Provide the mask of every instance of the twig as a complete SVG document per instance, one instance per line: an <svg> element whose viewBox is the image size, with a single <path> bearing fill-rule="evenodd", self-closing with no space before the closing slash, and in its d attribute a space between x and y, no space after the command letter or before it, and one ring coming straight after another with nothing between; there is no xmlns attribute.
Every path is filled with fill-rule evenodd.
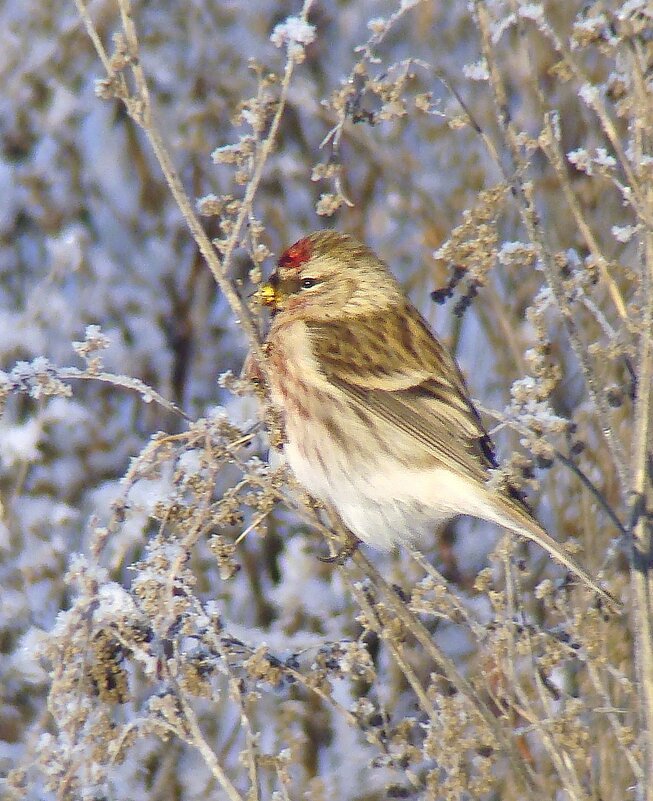
<svg viewBox="0 0 653 801"><path fill-rule="evenodd" d="M135 80L139 105L125 104L131 117L143 130L153 150L174 198L210 270L247 336L251 348L263 359L258 332L249 311L228 277L231 256L236 246L246 214L247 205L251 203L260 179L268 150L257 166L258 173L253 176L241 208L241 212L230 238L230 246L221 261L202 225L185 190L160 133L153 120L151 100L143 68L139 59L139 46L135 27L132 17L130 0L118 0L124 31L132 60L131 67ZM287 81L292 74L292 62L290 58L286 67ZM276 134L271 128L268 140L272 146L271 135ZM249 190L255 181L254 191Z"/></svg>
<svg viewBox="0 0 653 801"><path fill-rule="evenodd" d="M652 429L651 417L653 410L653 232L649 231L645 239L643 281L644 304L640 328L638 389L635 401L635 417L633 431L631 469L632 481L632 565L631 578L633 593L633 627L636 639L636 662L640 685L640 707L643 726L645 730L645 777L641 797L647 801L653 801L653 534L653 478L649 466ZM653 187L647 189L647 202L653 206Z"/></svg>
<svg viewBox="0 0 653 801"><path fill-rule="evenodd" d="M95 380L138 392L147 402L154 401L168 411L183 418L190 423L194 420L175 404L169 401L140 379L104 372L97 373L80 370L71 366L70 368L58 368L56 372L58 377L67 380Z"/></svg>
<svg viewBox="0 0 653 801"><path fill-rule="evenodd" d="M579 363L587 391L598 418L601 430L609 448L623 489L629 487L629 477L623 448L612 427L607 404L599 388L596 375L588 356L587 348L581 339L571 311L568 307L561 279L546 245L532 194L532 187L524 180L527 164L521 154L515 130L509 114L506 90L492 51L488 14L484 0L473 0L481 36L482 51L488 66L490 84L499 122L504 133L514 167L512 175L507 176L518 198L521 217L532 243L537 247L547 281L553 293L573 351Z"/></svg>
<svg viewBox="0 0 653 801"><path fill-rule="evenodd" d="M204 737L196 715L193 709L186 699L183 692L178 691L175 695L180 704L184 716L184 720L188 727L189 736L186 738L188 743L196 748L201 754L207 766L223 790L231 801L245 801L245 798L241 795L223 770L216 755ZM173 728L174 733L179 736L180 732Z"/></svg>
<svg viewBox="0 0 653 801"><path fill-rule="evenodd" d="M544 153L553 167L568 205L573 215L577 226L603 278L618 314L622 321L627 321L628 313L621 293L614 279L610 274L607 261L601 250L594 234L581 210L580 204L569 180L565 163L560 148L560 144L551 122L551 112L546 112L543 116L545 125L546 137L540 137L540 144ZM541 97L541 91L537 86L537 90Z"/></svg>
<svg viewBox="0 0 653 801"><path fill-rule="evenodd" d="M519 781L531 793L535 792L534 777L516 750L514 745L472 684L459 672L454 662L441 651L433 641L430 634L416 616L411 613L387 584L372 564L358 550L352 558L357 567L382 591L383 602L387 605L391 612L396 615L414 636L440 669L447 680L468 699L474 709L494 736L499 746L507 756Z"/></svg>
<svg viewBox="0 0 653 801"><path fill-rule="evenodd" d="M577 476L584 486L589 490L622 535L627 535L627 530L604 495L589 478L580 467L558 450L554 448L554 454L557 459ZM488 407L475 399L474 404L479 411L501 422L501 427L506 426L514 430L522 436L530 437L534 434L527 426L521 425L513 419L509 419L506 415Z"/></svg>

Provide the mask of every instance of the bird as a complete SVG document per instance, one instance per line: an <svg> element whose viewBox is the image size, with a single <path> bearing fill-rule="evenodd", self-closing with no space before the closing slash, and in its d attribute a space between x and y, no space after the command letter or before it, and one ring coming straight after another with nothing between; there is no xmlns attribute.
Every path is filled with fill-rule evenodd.
<svg viewBox="0 0 653 801"><path fill-rule="evenodd" d="M369 247L348 234L323 229L303 237L282 252L272 276L258 291L260 302L272 309L270 328L263 347L271 402L282 420L285 458L296 479L314 498L332 507L358 542L386 552L400 545L423 547L431 541L438 526L463 514L490 522L539 545L613 608L620 604L545 531L517 489L489 481L497 464L493 444L471 399L460 368L407 297L387 265ZM249 358L243 372L254 380L263 379L253 356Z"/></svg>

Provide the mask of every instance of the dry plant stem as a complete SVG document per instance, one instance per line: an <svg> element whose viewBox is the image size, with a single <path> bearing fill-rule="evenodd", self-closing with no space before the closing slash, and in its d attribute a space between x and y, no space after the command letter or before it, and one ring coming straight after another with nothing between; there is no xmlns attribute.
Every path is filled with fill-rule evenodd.
<svg viewBox="0 0 653 801"><path fill-rule="evenodd" d="M231 257L239 239L243 223L247 215L247 202L251 205L260 177L260 172L253 193L249 191L255 178L250 183L236 224L230 238L228 248L221 262L201 223L185 190L152 117L152 105L143 69L138 58L139 46L129 0L118 0L123 27L132 59L131 66L137 89L137 98L141 107L135 112L130 111L130 104L126 106L132 118L142 128L150 143L174 198L209 268L249 339L252 349L262 358L258 332L246 307L228 277ZM261 173L265 159L258 166ZM270 135L277 132L271 130Z"/></svg>
<svg viewBox="0 0 653 801"><path fill-rule="evenodd" d="M644 733L645 769L640 776L639 797L651 801L653 797L653 562L651 530L651 476L647 474L650 455L653 369L653 231L653 189L641 187L598 91L592 96L592 107L619 158L634 196L636 213L644 222L647 229L644 241L642 280L643 308L640 328L638 390L635 405L635 421L632 445L630 471L632 483L629 488L633 502L632 528L633 568L631 572L634 606L634 628L636 640L636 660L640 684L641 714ZM632 53L631 58L639 108L643 115L650 106L650 98L640 78L641 72L636 54ZM548 115L546 121L549 147L545 151L558 174L564 173L564 165ZM554 43L577 79L587 82L572 53L558 37L554 37ZM636 145L634 162L639 163L644 155L641 133L642 126L635 125L634 138ZM574 197L569 197L571 188L561 179L563 190L578 222L578 215Z"/></svg>
<svg viewBox="0 0 653 801"><path fill-rule="evenodd" d="M605 705L603 709L607 717L615 736L615 741L617 744L620 752L628 763L637 782L641 782L644 775L642 768L629 748L622 743L621 736L621 724L610 698L607 690L601 679L599 672L591 659L586 659L585 664L588 671L588 675L597 693L603 700Z"/></svg>
<svg viewBox="0 0 653 801"><path fill-rule="evenodd" d="M366 619L370 627L381 639L385 641L394 659L410 685L423 711L431 721L437 722L437 713L420 683L415 673L404 657L403 650L394 638L385 630L382 622L364 590L356 583L350 580L349 576L345 574L345 579L352 594L365 614Z"/></svg>
<svg viewBox="0 0 653 801"><path fill-rule="evenodd" d="M653 459L651 452L653 435L653 188L649 182L645 192L642 216L648 223L642 244L642 274L641 293L642 305L638 354L639 368L631 455L632 541L632 561L631 582L633 593L633 628L635 632L635 655L640 688L641 725L644 731L645 777L640 784L639 797L644 801L653 801L653 526ZM635 127L633 135L636 162L641 163L645 155L649 159L653 134L643 121ZM640 77L639 61L632 52L631 61L635 81L637 104L643 116L650 114L651 97Z"/></svg>
<svg viewBox="0 0 653 801"><path fill-rule="evenodd" d="M363 574L369 578L380 593L384 602L420 643L425 650L442 671L447 680L468 699L495 737L499 746L508 757L519 781L531 792L535 792L535 785L532 773L525 765L510 739L503 730L500 723L481 698L478 692L459 672L454 662L445 655L433 642L430 634L416 617L408 610L370 562L358 551L351 556L353 561Z"/></svg>
<svg viewBox="0 0 653 801"><path fill-rule="evenodd" d="M649 190L639 181L637 176L633 171L630 160L627 156L622 144L622 137L616 129L612 121L599 91L592 92L591 107L599 119L602 128L609 140L618 158L634 197L635 203L631 204L635 212L645 223L649 229L653 226L653 211L650 207L647 195ZM570 48L566 45L563 39L555 34L551 27L547 26L543 31L547 36L554 47L564 58L566 64L570 69L576 80L582 85L591 86L592 83L584 73ZM637 76L637 68L633 73Z"/></svg>
<svg viewBox="0 0 653 801"><path fill-rule="evenodd" d="M589 397L596 412L603 435L608 445L623 489L629 488L629 476L623 449L611 426L608 407L598 387L595 373L587 354L587 349L581 340L572 313L566 301L562 283L545 242L532 195L532 189L524 179L528 164L521 154L515 130L509 116L506 92L499 68L494 57L487 9L483 0L475 0L474 5L480 33L482 49L488 68L490 85L497 112L497 117L508 145L514 168L510 181L518 198L521 217L531 240L537 247L547 281L553 293L573 351L579 363Z"/></svg>
<svg viewBox="0 0 653 801"><path fill-rule="evenodd" d="M590 801L580 785L573 763L568 754L562 747L558 739L552 737L547 730L546 720L552 715L548 715L543 719L534 713L531 723L538 732L563 784L565 791L576 801ZM539 671L534 671L534 681L542 708L546 711L547 703L547 695ZM518 686L518 695L527 709L531 709L531 702Z"/></svg>
<svg viewBox="0 0 653 801"><path fill-rule="evenodd" d="M505 601L498 612L499 622L506 635L504 643L506 657L503 661L503 674L507 678L509 687L514 688L514 694L520 686L516 668L518 661L515 644L515 627L514 622L518 613L517 596L513 572L510 560L510 548L512 544L509 534L503 534L501 547L505 581ZM508 689L506 703L514 713L515 707L511 692ZM525 630L524 636L529 638L529 633Z"/></svg>
<svg viewBox="0 0 653 801"><path fill-rule="evenodd" d="M523 49L524 72L527 76L533 97L537 100L540 115L547 134L546 141L540 140L540 145L554 169L574 219L590 253L598 266L618 314L623 321L629 319L624 300L616 283L609 271L607 260L603 254L593 233L582 211L576 194L573 190L551 119L551 112L534 71L533 60L527 57L527 50ZM514 0L512 6L520 33L524 34L523 38L526 39L525 25Z"/></svg>
<svg viewBox="0 0 653 801"><path fill-rule="evenodd" d="M651 416L653 412L653 332L653 233L648 233L645 241L644 290L646 294L642 318L639 357L638 393L636 397L631 469L633 478L632 490L633 506L632 542L633 549L631 578L633 593L633 627L636 638L636 658L640 687L640 703L642 722L645 732L645 786L639 796L647 801L653 801L653 551L653 538L651 532L653 517L651 483L653 479L650 473ZM648 189L649 202L653 201L653 189Z"/></svg>
<svg viewBox="0 0 653 801"><path fill-rule="evenodd" d="M238 245L244 224L251 212L253 201L261 179L266 161L272 151L287 98L289 87L295 64L292 58L288 57L281 85L281 95L267 136L258 151L256 164L222 258L220 259L202 226L169 155L159 131L153 123L151 103L144 72L138 60L138 42L129 0L118 0L124 32L132 58L131 67L135 82L137 95L122 98L130 117L142 128L153 150L174 198L216 282L225 296L248 338L251 350L255 353L264 375L266 368L258 331L247 308L228 277L234 251ZM124 91L128 92L123 76L118 76L113 68L95 27L82 0L74 0L100 58L110 78L123 81ZM306 0L301 15L304 20L313 0Z"/></svg>
<svg viewBox="0 0 653 801"><path fill-rule="evenodd" d="M425 573L435 579L440 586L444 588L447 593L449 601L452 605L462 621L464 621L476 639L479 640L486 634L484 628L475 621L470 615L468 610L452 590L446 580L427 560L419 551L414 548L407 548L411 557L420 567Z"/></svg>
<svg viewBox="0 0 653 801"><path fill-rule="evenodd" d="M570 459L563 454L559 450L554 450L555 457L572 472L573 472L600 505L623 537L628 533L605 497L582 470Z"/></svg>
<svg viewBox="0 0 653 801"><path fill-rule="evenodd" d="M94 373L73 368L62 368L57 370L58 377L65 380L95 380L138 392L142 396L151 400L175 415L182 417L190 423L193 419L175 404L167 400L147 384L139 379L103 372Z"/></svg>
<svg viewBox="0 0 653 801"><path fill-rule="evenodd" d="M621 522L616 513L604 495L581 469L574 462L559 451L554 449L555 457L575 475L591 493L623 537L628 533L626 528ZM505 415L484 405L479 400L474 400L474 404L479 411L491 417L500 423L501 427L507 426L523 436L530 437L532 433L527 427L509 419Z"/></svg>
<svg viewBox="0 0 653 801"><path fill-rule="evenodd" d="M627 309L620 291L609 272L606 258L601 251L595 236L583 214L577 197L571 185L558 140L552 126L550 113L545 113L544 118L546 134L546 140L540 140L543 151L554 169L568 205L573 215L577 226L584 239L586 246L597 264L619 316L624 322L628 319Z"/></svg>
<svg viewBox="0 0 653 801"><path fill-rule="evenodd" d="M183 739L200 752L205 763L230 801L245 801L245 799L238 791L224 771L215 753L208 743L203 734L196 713L186 698L184 691L177 684L171 675L167 677L175 688L175 697L180 704L184 722L187 728L186 734L173 728L174 733L178 736L184 734ZM252 785L246 798L258 801L258 794L257 785ZM175 645L175 656L179 661L179 653Z"/></svg>
<svg viewBox="0 0 653 801"><path fill-rule="evenodd" d="M214 752L204 737L196 715L192 707L185 698L182 692L178 691L175 695L181 706L188 732L184 739L199 751L214 777L230 801L245 801L245 797L241 795L223 770ZM174 727L170 727L171 732L180 737L180 731Z"/></svg>
<svg viewBox="0 0 653 801"><path fill-rule="evenodd" d="M387 19L381 31L372 33L365 43L355 49L365 54L357 63L362 64L367 61L373 63L375 59L374 48L380 45L398 21L408 12L425 0L414 0L407 2L402 2L397 10ZM329 142L333 143L334 155L339 152L340 141L347 118L348 113L345 109L336 125L329 131L320 144L320 148L324 148ZM356 72L351 71L345 83L353 84ZM354 205L345 198L346 205Z"/></svg>
<svg viewBox="0 0 653 801"><path fill-rule="evenodd" d="M514 635L507 639L508 658L505 665L505 672L509 679L511 688L519 703L519 714L526 718L538 732L561 781L562 785L572 798L581 801L587 797L583 792L573 765L555 738L551 737L547 730L546 721L553 715L547 708L547 697L537 665L537 660L532 648L532 640L528 628L524 626L523 635L526 639L532 663L532 672L543 715L534 708L532 700L524 690L515 672L515 667L518 662ZM507 607L513 616L517 608L514 578L509 559L506 557L504 561L506 581ZM514 631L512 620L504 620L504 625Z"/></svg>
<svg viewBox="0 0 653 801"><path fill-rule="evenodd" d="M241 723L245 731L247 745L246 752L246 757L250 783L250 789L247 796L247 801L259 801L261 784L258 766L258 750L257 738L252 729L250 717L247 713L245 706L245 699L239 685L238 681L234 679L230 679L230 685L232 696L237 699L241 714Z"/></svg>
<svg viewBox="0 0 653 801"><path fill-rule="evenodd" d="M380 598L419 642L453 687L466 698L494 736L498 745L508 757L518 781L531 793L535 792L535 777L530 768L526 765L509 737L501 727L500 722L487 706L476 689L459 672L454 662L445 655L432 640L431 635L415 615L401 602L396 594L376 569L359 550L356 550L347 563L338 565L353 593L353 584L349 575L351 561L372 582ZM295 502L295 507L302 517L310 521L325 537L333 547L333 540L344 537L345 533L341 529L342 524L328 528L322 524L314 508L300 506ZM334 510L330 510L331 520L339 520ZM378 634L385 639L384 632L379 630Z"/></svg>
<svg viewBox="0 0 653 801"><path fill-rule="evenodd" d="M507 348L519 374L524 375L528 372L523 354L523 343L518 341L517 332L514 325L509 318L509 313L505 301L499 297L494 285L488 284L484 289L484 297L488 303L488 309L478 303L478 310L488 330L492 331L494 327L490 321L491 316L497 321L499 329L497 332L501 339L502 348Z"/></svg>

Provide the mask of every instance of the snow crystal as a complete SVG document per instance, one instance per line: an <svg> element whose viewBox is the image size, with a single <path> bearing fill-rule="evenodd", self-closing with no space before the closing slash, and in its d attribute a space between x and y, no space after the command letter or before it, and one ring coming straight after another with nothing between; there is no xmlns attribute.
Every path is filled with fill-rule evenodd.
<svg viewBox="0 0 653 801"><path fill-rule="evenodd" d="M505 31L515 24L516 20L516 16L513 12L492 21L491 29L492 43L497 44Z"/></svg>
<svg viewBox="0 0 653 801"><path fill-rule="evenodd" d="M184 473L188 474L197 473L201 470L202 462L201 458L203 453L200 450L195 449L186 451L180 455L177 461L178 466Z"/></svg>
<svg viewBox="0 0 653 801"><path fill-rule="evenodd" d="M544 11L542 5L537 3L528 3L519 7L519 15L523 18L532 20L538 22L544 18Z"/></svg>
<svg viewBox="0 0 653 801"><path fill-rule="evenodd" d="M579 170L584 172L588 175L592 175L593 170L593 166L591 157L587 150L583 148L578 148L578 149L567 152L567 159Z"/></svg>
<svg viewBox="0 0 653 801"><path fill-rule="evenodd" d="M35 626L31 626L21 637L18 645L11 658L11 666L23 679L32 684L38 684L46 681L48 675L39 662L39 655L47 637L43 630Z"/></svg>
<svg viewBox="0 0 653 801"><path fill-rule="evenodd" d="M489 74L486 60L482 59L474 64L467 64L463 65L463 73L468 79L478 81L485 81L489 79Z"/></svg>
<svg viewBox="0 0 653 801"><path fill-rule="evenodd" d="M114 582L110 582L100 587L98 592L99 608L94 612L94 617L104 619L108 619L120 617L126 617L133 614L135 607L133 599L123 587Z"/></svg>
<svg viewBox="0 0 653 801"><path fill-rule="evenodd" d="M294 56L300 55L303 53L305 46L314 41L316 31L315 26L309 24L300 18L295 16L287 17L285 22L276 25L270 37L271 42L277 47L281 47L287 43L289 55Z"/></svg>
<svg viewBox="0 0 653 801"><path fill-rule="evenodd" d="M376 17L369 20L367 24L368 29L373 33L377 35L384 32L387 26L387 22L384 18L380 17Z"/></svg>
<svg viewBox="0 0 653 801"><path fill-rule="evenodd" d="M207 206L220 203L219 199L217 195L213 193L209 193L205 195L197 198L195 204L197 209L199 213L203 213L203 209Z"/></svg>
<svg viewBox="0 0 653 801"><path fill-rule="evenodd" d="M611 167L615 167L617 163L615 158L607 153L606 149L602 147L597 147L593 161L600 166Z"/></svg>
<svg viewBox="0 0 653 801"><path fill-rule="evenodd" d="M534 253L535 249L530 243L517 241L503 242L497 255L498 261L505 266L511 265L517 261L528 257L528 255Z"/></svg>
<svg viewBox="0 0 653 801"><path fill-rule="evenodd" d="M593 107L598 97L598 91L597 87L588 83L584 83L578 91L578 95L588 106Z"/></svg>
<svg viewBox="0 0 653 801"><path fill-rule="evenodd" d="M639 230L638 226L626 225L628 226L615 226L610 229L613 235L616 240L622 243L627 243L635 234Z"/></svg>
<svg viewBox="0 0 653 801"><path fill-rule="evenodd" d="M630 17L639 13L644 14L648 14L649 17L653 17L653 13L647 0L627 0L627 2L623 3L617 13L617 17L622 20L626 20Z"/></svg>

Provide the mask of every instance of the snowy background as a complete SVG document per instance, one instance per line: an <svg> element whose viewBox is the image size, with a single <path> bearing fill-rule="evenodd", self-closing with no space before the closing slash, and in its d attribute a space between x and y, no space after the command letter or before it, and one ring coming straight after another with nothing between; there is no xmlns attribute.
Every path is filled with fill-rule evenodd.
<svg viewBox="0 0 653 801"><path fill-rule="evenodd" d="M252 388L237 381L249 340L201 254L142 129L117 97L75 4L19 1L0 8L0 397L0 771L8 797L35 799L309 799L596 797L621 800L640 779L646 734L639 731L630 625L601 610L537 549L504 540L489 526L462 520L444 530L422 564L408 554L365 555L380 573L318 562L328 548L300 493L272 461ZM633 397L646 330L645 197L650 181L651 14L644 3L400 2L314 2L304 22L298 2L142 1L131 8L156 128L232 286L261 332L266 320L250 296L283 248L311 230L332 226L363 238L388 262L419 309L455 353L508 461L552 535L575 546L580 562L628 601L627 549L610 515L627 520L630 453L635 453ZM132 98L139 89L116 1L98 0L82 6ZM452 660L461 680L457 685L420 638L420 632ZM262 172L240 230L235 225L259 165ZM541 221L532 229L524 221L524 196ZM280 122L269 155L264 147L277 110ZM397 618L397 598L412 620Z"/></svg>

